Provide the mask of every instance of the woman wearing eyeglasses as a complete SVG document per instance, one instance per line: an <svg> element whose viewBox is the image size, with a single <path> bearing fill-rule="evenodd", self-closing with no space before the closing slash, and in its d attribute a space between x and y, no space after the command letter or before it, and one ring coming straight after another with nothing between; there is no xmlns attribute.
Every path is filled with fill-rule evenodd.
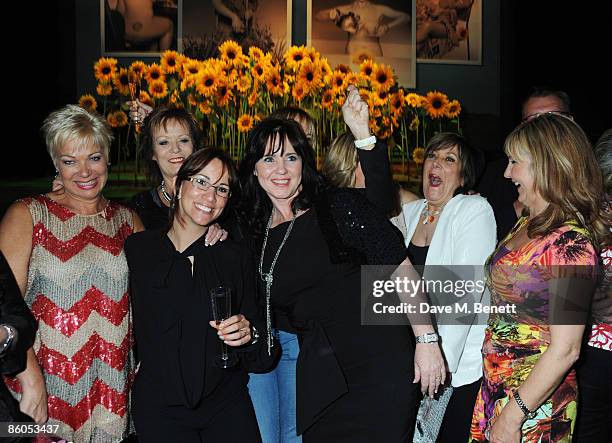
<svg viewBox="0 0 612 443"><path fill-rule="evenodd" d="M255 283L254 266L240 244L229 240L205 248L205 236L211 225L230 208L232 190L237 186L236 172L232 161L222 150L211 148L198 151L186 159L177 173L175 187L176 191L170 211L171 223L169 228L148 230L127 240L126 251L130 273L135 334L140 364L133 391L133 416L140 442L173 441L190 442L213 441L261 442L253 407L247 389L248 371L266 370L272 363L276 354L268 354L265 322L261 322L255 303ZM209 291L219 286L229 287L232 293L232 316L216 326L213 320ZM237 357L238 363L230 369L222 369L214 363L221 350L221 341L225 342Z"/></svg>

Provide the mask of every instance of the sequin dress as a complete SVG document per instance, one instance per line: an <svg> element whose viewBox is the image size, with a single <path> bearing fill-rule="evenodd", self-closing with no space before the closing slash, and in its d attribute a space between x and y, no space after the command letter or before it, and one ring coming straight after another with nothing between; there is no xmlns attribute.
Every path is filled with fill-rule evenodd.
<svg viewBox="0 0 612 443"><path fill-rule="evenodd" d="M33 221L32 249L25 300L38 322L39 326L34 348L44 375L48 396L49 424L59 425L57 436L73 442L118 442L125 438L129 429L128 396L133 370L131 350L132 344L130 306L128 296L128 270L123 248L124 241L133 231L133 216L130 210L116 203L109 203L105 210L95 215L84 216L76 214L44 195L23 199L29 210Z"/></svg>
<svg viewBox="0 0 612 443"><path fill-rule="evenodd" d="M595 276L598 257L586 231L575 224L568 223L546 235L532 240L515 250L509 250L505 246L508 240L527 222L527 218L522 218L490 258L489 267L489 285L491 292L492 305L502 306L508 303L516 305L516 313L490 315L482 352L484 359L483 382L475 404L470 441L486 442L485 431L493 418L497 416L512 397L513 391L521 386L550 344L550 325L542 320L549 310L551 294L547 288L550 280L567 276L579 271L581 277L590 279ZM575 368L572 368L549 398L537 409L535 418L526 420L522 427L522 442L528 443L545 442L570 442L576 417L578 392Z"/></svg>

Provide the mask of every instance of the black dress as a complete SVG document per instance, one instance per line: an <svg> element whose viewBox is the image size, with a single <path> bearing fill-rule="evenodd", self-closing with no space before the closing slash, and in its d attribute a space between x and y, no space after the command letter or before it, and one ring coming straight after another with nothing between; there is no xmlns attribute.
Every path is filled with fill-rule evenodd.
<svg viewBox="0 0 612 443"><path fill-rule="evenodd" d="M140 442L159 441L228 441L259 442L260 438L254 413L246 386L248 379L247 371L264 370L273 365L275 356L267 354L264 318L254 302L256 284L253 261L241 245L230 240L208 247L204 247L204 236L197 240L182 253L177 252L164 230L152 230L135 234L126 239L125 250L130 270L130 277L134 330L140 365L133 390L133 417ZM208 323L212 318L209 294L211 289L219 285L231 287L233 312L244 314L261 333L258 343L231 350L239 356L239 365L229 370L218 369L214 361L220 350L221 343L215 331ZM194 256L193 274L189 257Z"/></svg>
<svg viewBox="0 0 612 443"><path fill-rule="evenodd" d="M136 212L142 221L145 229L155 229L168 227L169 223L169 207L164 205L160 199L156 188L154 188L144 191L136 195L125 204L131 208Z"/></svg>
<svg viewBox="0 0 612 443"><path fill-rule="evenodd" d="M377 213L365 199L353 190L334 190L327 194L325 199L297 219L276 264L271 295L272 308L286 316L300 337L300 351L297 364L297 429L306 442L407 442L414 428L415 398L412 335L409 327L361 326L360 279L360 264L400 264L405 256L405 248L396 231L384 216ZM264 257L264 270L268 270L289 225L284 223L271 229Z"/></svg>

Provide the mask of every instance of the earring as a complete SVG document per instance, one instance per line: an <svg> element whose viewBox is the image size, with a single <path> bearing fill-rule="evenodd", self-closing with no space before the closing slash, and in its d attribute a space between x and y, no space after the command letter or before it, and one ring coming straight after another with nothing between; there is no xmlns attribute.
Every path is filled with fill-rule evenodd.
<svg viewBox="0 0 612 443"><path fill-rule="evenodd" d="M256 169L255 171L254 169L253 174L254 176L258 176Z"/></svg>

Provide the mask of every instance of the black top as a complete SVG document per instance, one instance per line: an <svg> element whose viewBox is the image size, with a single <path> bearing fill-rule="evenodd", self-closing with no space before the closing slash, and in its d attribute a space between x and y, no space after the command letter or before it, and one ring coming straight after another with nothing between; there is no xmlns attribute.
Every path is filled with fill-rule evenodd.
<svg viewBox="0 0 612 443"><path fill-rule="evenodd" d="M419 246L415 245L410 241L407 251L410 261L413 266L424 266L426 261L427 253L428 253L429 245L425 246Z"/></svg>
<svg viewBox="0 0 612 443"><path fill-rule="evenodd" d="M389 159L387 144L378 140L375 146L372 150L357 149L358 156L365 179L365 187L363 192L368 200L383 214L388 216L396 210L396 190L393 181Z"/></svg>
<svg viewBox="0 0 612 443"><path fill-rule="evenodd" d="M203 236L182 253L177 252L164 230L151 230L132 235L125 241L125 250L129 266L134 329L140 362L138 377L144 377L158 390L168 405L182 405L192 408L196 407L202 398L212 394L218 386L230 384L240 384L245 387L248 379L247 371L262 371L273 365L275 355L267 356L265 321L255 302L255 268L250 255L241 244L228 240L205 248ZM255 344L230 350L238 354L242 370L222 370L213 363L220 350L221 343L214 329L208 323L212 318L209 290L220 285L230 287L232 291L232 312L243 314L260 332L260 340ZM188 256L194 256L193 274Z"/></svg>
<svg viewBox="0 0 612 443"><path fill-rule="evenodd" d="M297 373L297 432L301 433L320 418L328 406L348 392L355 383L365 382L352 371L372 365L368 383L394 376L399 371L412 371L412 350L409 327L361 326L362 307L360 300L361 277L360 264L378 264L397 265L404 260L406 253L402 240L388 220L374 209L367 200L353 189L337 189L328 192L315 206L297 219L277 261L271 293L271 307L284 314L299 335L301 342ZM290 223L284 223L271 229L264 257L264 270L268 270Z"/></svg>
<svg viewBox="0 0 612 443"><path fill-rule="evenodd" d="M144 191L136 195L125 204L131 208L138 214L142 221L145 229L153 229L164 228L169 225L169 207L164 205L160 199L156 188L152 188L152 189Z"/></svg>

